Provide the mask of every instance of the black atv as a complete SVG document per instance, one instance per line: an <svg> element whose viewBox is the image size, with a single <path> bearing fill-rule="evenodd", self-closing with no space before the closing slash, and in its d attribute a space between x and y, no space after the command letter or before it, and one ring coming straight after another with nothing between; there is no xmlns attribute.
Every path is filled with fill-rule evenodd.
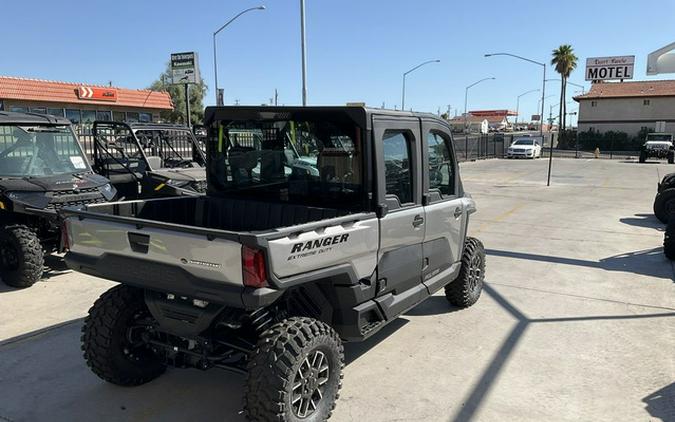
<svg viewBox="0 0 675 422"><path fill-rule="evenodd" d="M95 121L92 130L94 138L93 165L95 171L109 179L118 192L121 199L140 199L203 194L206 188L205 153L192 132L188 127L168 124L138 123L129 124L109 121Z"/></svg>
<svg viewBox="0 0 675 422"><path fill-rule="evenodd" d="M0 217L2 225L0 232L0 275L5 283L14 287L29 287L42 278L45 253L62 251L61 223L56 211L63 207L71 207L104 202L114 199L116 192L107 179L92 172L82 148L68 121L63 118L31 113L0 112Z"/></svg>
<svg viewBox="0 0 675 422"><path fill-rule="evenodd" d="M666 224L668 223L670 214L675 213L675 173L669 173L664 176L657 186L657 194L654 201L653 208L654 214L662 223Z"/></svg>

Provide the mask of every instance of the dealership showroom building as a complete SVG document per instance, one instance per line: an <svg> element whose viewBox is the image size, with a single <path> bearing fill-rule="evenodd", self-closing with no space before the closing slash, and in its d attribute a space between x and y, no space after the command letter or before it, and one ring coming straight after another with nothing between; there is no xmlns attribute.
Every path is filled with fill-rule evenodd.
<svg viewBox="0 0 675 422"><path fill-rule="evenodd" d="M128 122L160 122L160 111L174 109L169 93L147 90L143 90L79 83L62 82L25 78L0 76L0 111L27 112L55 115L68 118L74 125L91 124L95 120L110 120Z"/></svg>

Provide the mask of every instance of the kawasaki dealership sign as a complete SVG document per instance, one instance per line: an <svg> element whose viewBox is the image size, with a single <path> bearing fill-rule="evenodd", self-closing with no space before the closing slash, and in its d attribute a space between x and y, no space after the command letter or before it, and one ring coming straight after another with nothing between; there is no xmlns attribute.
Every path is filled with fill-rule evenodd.
<svg viewBox="0 0 675 422"><path fill-rule="evenodd" d="M171 61L172 83L174 84L189 83L199 83L200 79L197 53L193 52L184 52L182 53L177 53L171 54Z"/></svg>
<svg viewBox="0 0 675 422"><path fill-rule="evenodd" d="M635 56L616 56L612 57L608 57L588 58L586 62L586 81L616 80L633 79Z"/></svg>

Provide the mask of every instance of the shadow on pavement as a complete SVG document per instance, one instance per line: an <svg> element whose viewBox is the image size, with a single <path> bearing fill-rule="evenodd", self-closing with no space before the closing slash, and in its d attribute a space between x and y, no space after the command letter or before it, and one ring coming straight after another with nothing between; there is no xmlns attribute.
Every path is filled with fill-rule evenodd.
<svg viewBox="0 0 675 422"><path fill-rule="evenodd" d="M651 394L643 399L643 401L646 405L646 409L650 415L663 421L675 421L675 382Z"/></svg>
<svg viewBox="0 0 675 422"><path fill-rule="evenodd" d="M444 295L436 295L430 297L404 314L404 316L432 316L453 313L463 309L450 304Z"/></svg>
<svg viewBox="0 0 675 422"><path fill-rule="evenodd" d="M511 358L515 347L529 326L540 323L569 323L602 320L629 320L639 318L661 318L666 317L675 318L675 312L633 315L611 315L589 316L562 318L529 318L490 285L485 283L483 290L517 321L504 341L496 352L472 390L461 402L462 406L451 419L454 422L468 422L473 420L476 413L482 405L489 392L497 381L502 370ZM655 412L666 415L674 410L673 397L674 391L673 384L643 399L648 404L648 411L655 417ZM675 420L665 417L664 421ZM650 404L653 410L649 410Z"/></svg>
<svg viewBox="0 0 675 422"><path fill-rule="evenodd" d="M649 228L655 229L659 231L665 231L665 225L658 220L653 214L635 214L635 217L630 217L620 218L619 220L621 223L633 226Z"/></svg>
<svg viewBox="0 0 675 422"><path fill-rule="evenodd" d="M44 268L43 277L42 281L46 280L50 278L71 272L71 271L67 266L62 256L54 255L45 255L44 262Z"/></svg>
<svg viewBox="0 0 675 422"><path fill-rule="evenodd" d="M595 261L546 255L490 249L486 251L488 255L519 259L530 261L536 261L601 269L611 271L631 273L650 276L660 278L675 280L670 262L664 256L661 247L631 252L630 252L601 259L600 261Z"/></svg>
<svg viewBox="0 0 675 422"><path fill-rule="evenodd" d="M66 422L115 421L210 421L245 422L242 412L245 376L215 369L207 371L192 369L170 369L163 375L150 383L136 387L120 387L102 381L87 368L80 349L80 334L82 319L75 319L49 328L26 334L0 342L0 379L3 385L13 387L4 389L0 401L0 421L8 420L13 422L34 421ZM351 363L407 323L405 318L397 318L365 342L345 344L346 364Z"/></svg>

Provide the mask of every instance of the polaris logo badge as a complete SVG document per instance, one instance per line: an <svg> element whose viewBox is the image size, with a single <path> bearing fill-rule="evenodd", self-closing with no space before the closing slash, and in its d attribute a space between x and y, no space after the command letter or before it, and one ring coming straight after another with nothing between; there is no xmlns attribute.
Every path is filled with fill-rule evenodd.
<svg viewBox="0 0 675 422"><path fill-rule="evenodd" d="M291 254L288 258L288 260L310 256L327 252L332 249L333 246L346 242L349 237L349 233L304 242L300 242L292 245Z"/></svg>
<svg viewBox="0 0 675 422"><path fill-rule="evenodd" d="M181 258L181 263L185 265L196 265L208 267L213 268L220 268L221 266L220 264L204 261Z"/></svg>

